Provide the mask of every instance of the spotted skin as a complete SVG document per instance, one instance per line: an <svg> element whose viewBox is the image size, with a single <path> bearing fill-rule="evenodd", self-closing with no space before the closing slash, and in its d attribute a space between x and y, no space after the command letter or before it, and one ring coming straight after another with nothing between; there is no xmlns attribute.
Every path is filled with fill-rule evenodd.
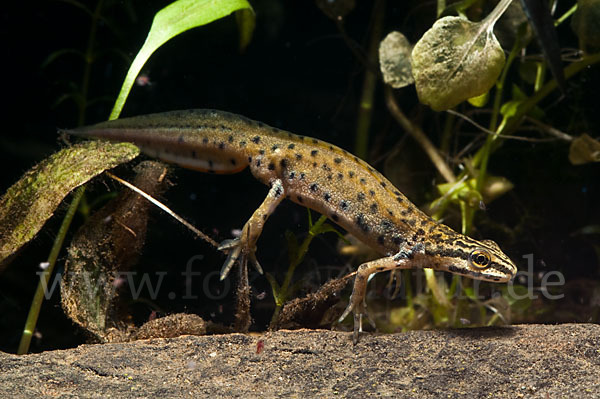
<svg viewBox="0 0 600 399"><path fill-rule="evenodd" d="M258 180L271 187L266 199L245 225L240 238L224 242L220 248L229 253L220 277L225 278L234 262L250 260L258 270L262 270L255 257L255 245L269 216L284 198L320 212L384 256L359 266L350 303L341 318L353 312L355 316L355 342L366 310L364 303L366 282L371 274L387 270L428 267L478 279L499 282L509 281L516 272L516 267L492 240L478 241L460 234L430 218L409 201L393 184L367 163L341 148L314 138L296 135L238 115L214 110L185 110L114 120L66 132L77 135L135 144L146 154L183 167L216 174L235 173L249 167L251 172Z"/></svg>

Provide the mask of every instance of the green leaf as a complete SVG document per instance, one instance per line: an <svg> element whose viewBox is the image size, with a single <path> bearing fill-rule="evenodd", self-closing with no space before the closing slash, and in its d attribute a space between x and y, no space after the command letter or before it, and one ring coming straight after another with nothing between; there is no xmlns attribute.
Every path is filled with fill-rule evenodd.
<svg viewBox="0 0 600 399"><path fill-rule="evenodd" d="M469 98L468 102L475 107L479 108L484 107L487 103L489 99L489 93L487 90L486 92L478 96Z"/></svg>
<svg viewBox="0 0 600 399"><path fill-rule="evenodd" d="M139 154L139 149L131 144L125 143L115 144L98 141L89 141L62 150L54 154L31 169L0 198L0 271L9 257L35 236L44 224L53 214L66 195L77 187L85 183L97 175L122 163L128 162Z"/></svg>
<svg viewBox="0 0 600 399"><path fill-rule="evenodd" d="M511 0L502 0L492 12L482 22L472 22L462 17L445 17L438 20L423 36L416 44L412 52L412 71L420 101L437 111L446 110L470 98L479 96L491 89L499 76L505 61L504 53L493 32L493 25L510 4Z"/></svg>
<svg viewBox="0 0 600 399"><path fill-rule="evenodd" d="M255 26L256 19L253 11L250 7L249 9L242 9L236 12L236 20L240 34L240 41L239 45L240 51L244 51L249 44L251 40Z"/></svg>
<svg viewBox="0 0 600 399"><path fill-rule="evenodd" d="M251 13L241 18L244 22L239 25L243 28L241 35L243 44L248 42L255 24L247 21L253 13L251 6L246 0L178 0L158 12L155 16L149 33L144 44L132 62L110 116L110 120L118 118L135 80L143 66L152 54L165 43L172 38L190 29L207 24L230 14L235 11L244 9Z"/></svg>

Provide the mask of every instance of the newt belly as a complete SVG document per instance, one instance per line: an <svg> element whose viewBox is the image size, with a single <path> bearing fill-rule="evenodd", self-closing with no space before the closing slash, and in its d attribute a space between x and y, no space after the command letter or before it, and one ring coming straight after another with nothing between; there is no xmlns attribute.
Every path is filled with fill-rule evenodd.
<svg viewBox="0 0 600 399"><path fill-rule="evenodd" d="M458 233L443 224L438 223L422 212L383 176L363 160L336 146L313 138L293 134L235 114L212 110L185 110L119 119L69 131L70 134L136 144L145 154L188 168L210 173L236 173L248 167L256 178L271 188L265 200L244 226L240 238L226 241L221 248L230 252L222 272L223 279L234 263L239 260L244 264L248 259L261 271L254 254L255 246L266 220L284 197L323 214L384 256L359 267L350 304L342 317L353 311L355 316L355 340L365 308L363 303L368 275L387 270L428 267L478 279L499 282L509 281L516 272L516 267L494 242L489 240L478 241Z"/></svg>

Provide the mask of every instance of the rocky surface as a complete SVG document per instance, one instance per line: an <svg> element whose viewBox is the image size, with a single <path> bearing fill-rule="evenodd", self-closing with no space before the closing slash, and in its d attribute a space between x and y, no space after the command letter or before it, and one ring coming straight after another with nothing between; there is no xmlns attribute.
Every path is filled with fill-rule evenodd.
<svg viewBox="0 0 600 399"><path fill-rule="evenodd" d="M600 397L600 325L586 324L524 325L495 328L436 331L415 331L391 335L364 334L356 347L352 345L350 333L316 330L281 331L259 335L230 335L190 336L98 345L84 345L73 349L20 356L0 352L0 397L120 398L217 397L361 397L451 398L468 397L519 398Z"/></svg>

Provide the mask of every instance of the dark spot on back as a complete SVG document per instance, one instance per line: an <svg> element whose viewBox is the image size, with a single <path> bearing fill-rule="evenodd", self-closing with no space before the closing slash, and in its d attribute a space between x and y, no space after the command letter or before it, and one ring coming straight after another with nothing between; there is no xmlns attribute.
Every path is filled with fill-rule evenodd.
<svg viewBox="0 0 600 399"><path fill-rule="evenodd" d="M256 136L254 137L250 140L256 144L258 144L260 141L260 137L258 136Z"/></svg>
<svg viewBox="0 0 600 399"><path fill-rule="evenodd" d="M377 241L379 245L384 245L385 239L386 238L382 235L380 235L377 237Z"/></svg>
<svg viewBox="0 0 600 399"><path fill-rule="evenodd" d="M357 198L359 201L363 201L365 198L366 197L364 193L360 192L359 192L357 196Z"/></svg>
<svg viewBox="0 0 600 399"><path fill-rule="evenodd" d="M334 157L334 161L336 164L340 164L342 162L342 158L336 157L335 159Z"/></svg>
<svg viewBox="0 0 600 399"><path fill-rule="evenodd" d="M347 210L349 206L347 201L343 200L341 201L340 202L340 208L344 211L346 211Z"/></svg>
<svg viewBox="0 0 600 399"><path fill-rule="evenodd" d="M358 214L355 220L355 222L360 229L364 232L368 232L370 229L370 227L366 221L363 214L361 213L359 214Z"/></svg>
<svg viewBox="0 0 600 399"><path fill-rule="evenodd" d="M318 187L319 186L315 183L314 183L309 186L310 190L314 192L315 191L317 191Z"/></svg>
<svg viewBox="0 0 600 399"><path fill-rule="evenodd" d="M339 218L337 214L336 213L332 213L330 216L333 221L338 222L339 220Z"/></svg>
<svg viewBox="0 0 600 399"><path fill-rule="evenodd" d="M302 159L302 155L298 153L296 153L295 156L297 160L301 160Z"/></svg>
<svg viewBox="0 0 600 399"><path fill-rule="evenodd" d="M228 140L229 143L232 143L234 139L233 135L229 135ZM225 126L222 126L222 130L224 127Z"/></svg>
<svg viewBox="0 0 600 399"><path fill-rule="evenodd" d="M303 203L303 198L299 195L297 195L297 200L299 203Z"/></svg>
<svg viewBox="0 0 600 399"><path fill-rule="evenodd" d="M373 203L370 205L370 209L371 213L377 213L378 209L378 207L377 203Z"/></svg>
<svg viewBox="0 0 600 399"><path fill-rule="evenodd" d="M381 223L382 228L387 231L388 230L392 228L393 224L391 221L387 220L383 220Z"/></svg>
<svg viewBox="0 0 600 399"><path fill-rule="evenodd" d="M270 170L274 170L275 168L275 166L273 162L270 162L268 165L268 169Z"/></svg>
<svg viewBox="0 0 600 399"><path fill-rule="evenodd" d="M289 144L287 148L289 149L293 149L295 148L295 144L294 143L290 143L292 144Z"/></svg>
<svg viewBox="0 0 600 399"><path fill-rule="evenodd" d="M331 195L329 193L325 193L323 197L326 202L329 202L331 198Z"/></svg>
<svg viewBox="0 0 600 399"><path fill-rule="evenodd" d="M318 154L318 150L312 150L310 154L310 155L314 157L315 156Z"/></svg>
<svg viewBox="0 0 600 399"><path fill-rule="evenodd" d="M281 168L286 168L288 165L288 160L285 158L284 158L280 160L280 164Z"/></svg>

